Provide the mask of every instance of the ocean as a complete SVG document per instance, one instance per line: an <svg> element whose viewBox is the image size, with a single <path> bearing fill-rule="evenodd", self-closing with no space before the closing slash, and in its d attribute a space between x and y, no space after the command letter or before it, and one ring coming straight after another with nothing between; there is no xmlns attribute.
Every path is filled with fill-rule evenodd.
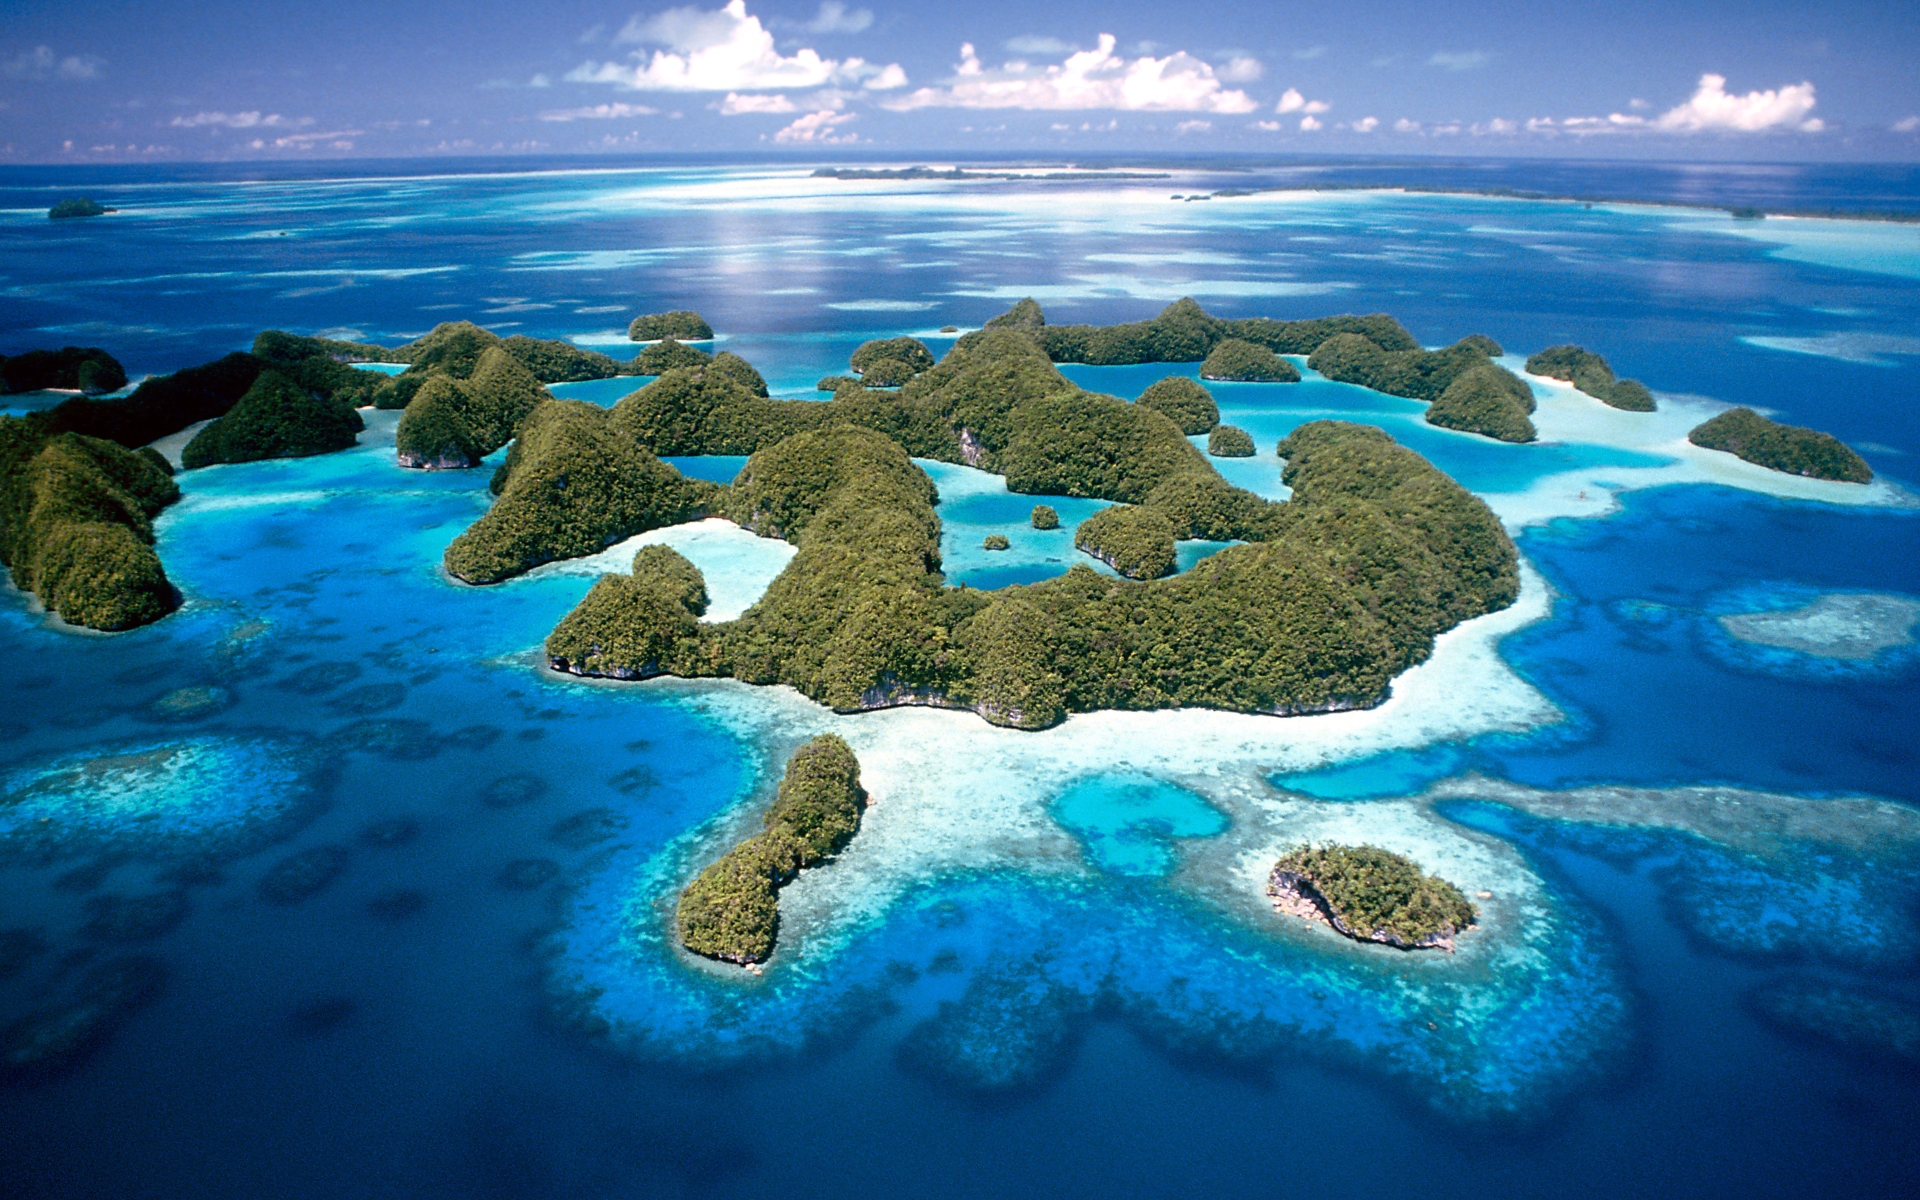
<svg viewBox="0 0 1920 1200"><path fill-rule="evenodd" d="M714 682L585 683L543 671L540 643L602 571L623 571L637 543L667 541L704 568L719 616L750 605L791 551L716 523L666 531L485 589L450 582L440 553L488 507L487 471L417 473L393 465L393 415L373 414L357 448L332 455L186 471L156 536L183 609L146 629L106 636L58 629L17 589L0 590L0 1044L10 1053L103 1005L117 1014L54 1070L0 1063L0 1189L13 1196L737 1196L826 1188L847 1196L1200 1195L1253 1186L1384 1196L1904 1196L1920 1177L1920 667L1910 622L1843 628L1821 612L1905 612L1920 599L1920 230L1895 221L1733 218L1726 207L1920 213L1914 168L1358 161L1125 165L1163 179L839 181L788 162L520 162L0 170L0 350L99 344L140 378L219 357L268 327L395 344L455 319L628 355L632 315L692 307L783 396L809 396L867 338L916 335L935 352L1027 295L1056 323L1141 320L1183 295L1226 317L1391 312L1427 346L1487 333L1514 367L1539 348L1579 341L1660 397L1657 415L1622 414L1538 380L1540 443L1515 447L1425 425L1420 404L1335 382L1212 385L1225 421L1255 436L1256 458L1216 461L1231 482L1283 498L1276 440L1325 416L1377 424L1489 501L1526 560L1521 601L1455 631L1373 711L1284 719L1201 712L1086 714L1038 734L919 708L841 717L784 690ZM782 892L781 949L761 977L686 959L672 944L671 901L690 874L757 821L788 753L822 731L846 737L877 800L849 851ZM1259 890L1279 850L1308 840L1374 841L1487 896L1455 955L1403 954L1276 918ZM1051 577L1076 563L1071 530L1103 502L1017 495L982 471L923 462L939 487L948 582L991 588ZM1732 403L1834 433L1872 463L1872 486L1804 482L1688 447L1685 430ZM1129 398L1187 365L1062 368L1079 385ZM1540 191L1598 201L1375 190L1260 191L1302 182ZM49 223L45 208L74 193L120 208L109 218ZM640 380L554 386L554 393L611 405ZM686 473L727 480L741 459L683 460ZM1039 501L1060 509L1061 531L1029 528ZM61 396L0 397L16 413ZM1188 543L1182 570L1220 546Z"/></svg>

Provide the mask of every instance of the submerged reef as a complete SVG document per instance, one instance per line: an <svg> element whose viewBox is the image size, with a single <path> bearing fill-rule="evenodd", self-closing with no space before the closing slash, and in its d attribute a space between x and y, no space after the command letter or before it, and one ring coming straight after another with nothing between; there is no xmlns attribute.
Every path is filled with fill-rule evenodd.
<svg viewBox="0 0 1920 1200"><path fill-rule="evenodd" d="M113 442L74 433L49 434L49 422L0 417L0 559L10 570L16 587L35 593L46 608L69 623L99 630L123 630L155 621L177 607L178 599L154 549L153 518L181 494L167 470L145 454L132 453Z"/></svg>
<svg viewBox="0 0 1920 1200"><path fill-rule="evenodd" d="M165 862L182 857L222 859L255 851L294 831L317 813L324 802L324 774L312 751L258 738L236 738L211 734L173 740L147 741L64 757L0 772L0 862L50 863L80 857L118 857Z"/></svg>
<svg viewBox="0 0 1920 1200"><path fill-rule="evenodd" d="M1865 1058L1894 1061L1909 1067L1920 1066L1920 1007L1909 1000L1871 990L1825 981L1791 979L1764 984L1747 995L1747 1007L1767 1022L1792 1033L1811 1036Z"/></svg>
<svg viewBox="0 0 1920 1200"><path fill-rule="evenodd" d="M679 897L676 920L681 943L695 954L745 965L764 961L772 954L778 930L778 890L804 869L818 865L843 849L857 833L867 796L860 786L858 761L846 742L834 735L820 735L801 747L789 760L774 803L763 818L764 831L740 843L688 884Z"/></svg>
<svg viewBox="0 0 1920 1200"><path fill-rule="evenodd" d="M1731 613L1716 618L1724 631L1741 641L1833 659L1871 659L1885 650L1914 644L1913 627L1920 622L1920 602L1904 596L1881 594L1829 594L1792 610Z"/></svg>
<svg viewBox="0 0 1920 1200"><path fill-rule="evenodd" d="M1392 676L1426 656L1438 631L1511 602L1518 590L1515 549L1487 507L1378 429L1329 421L1304 425L1279 446L1294 500L1279 505L1226 483L1172 421L1147 407L1080 391L1058 374L1028 327L1003 325L960 338L945 358L895 394L843 387L828 403L768 400L711 368L671 372L620 402L609 417L608 445L623 454L751 454L735 483L694 501L760 535L788 539L799 552L755 606L736 621L698 625L692 636L669 607L642 637L611 619L565 623L567 637L548 649L555 668L588 674L728 675L754 683L786 683L840 711L919 703L970 708L994 723L1042 729L1074 711L1195 705L1279 714L1378 704ZM932 484L909 453L1004 472L1009 490L1097 497L1137 506L1102 523L1148 535L1097 545L1132 573L1158 575L1171 560L1171 537L1245 541L1178 578L1147 586L1113 581L1088 570L991 594L943 587ZM584 554L638 529L608 530L568 551L548 550L557 521L527 522L527 538L549 558ZM449 549L448 569L465 579L458 553L496 517L492 512ZM623 661L612 646L647 646L647 660Z"/></svg>
<svg viewBox="0 0 1920 1200"><path fill-rule="evenodd" d="M1531 355L1524 365L1527 373L1570 382L1580 391L1612 407L1628 411L1651 412L1656 410L1656 403L1650 392L1638 381L1617 379L1605 358L1576 345L1561 345Z"/></svg>
<svg viewBox="0 0 1920 1200"><path fill-rule="evenodd" d="M1375 846L1334 845L1298 847L1279 858L1268 877L1267 891L1278 911L1325 921L1339 932L1355 940L1376 942L1407 950L1429 948L1454 949L1454 937L1476 921L1477 910L1453 884L1424 872L1410 859Z"/></svg>
<svg viewBox="0 0 1920 1200"><path fill-rule="evenodd" d="M1216 343L1198 370L1203 379L1224 381L1293 383L1301 379L1298 369L1264 345L1237 338L1228 338Z"/></svg>
<svg viewBox="0 0 1920 1200"><path fill-rule="evenodd" d="M1220 416L1217 404L1210 392L1199 383L1183 376L1171 376L1151 384L1136 400L1137 404L1158 412L1172 420L1184 434L1189 436L1209 433L1219 422Z"/></svg>
<svg viewBox="0 0 1920 1200"><path fill-rule="evenodd" d="M79 974L56 1003L15 1021L0 1031L0 1079L10 1083L34 1083L59 1078L76 1068L109 1039L120 1026L161 994L168 974L161 961L141 954L97 963Z"/></svg>
<svg viewBox="0 0 1920 1200"><path fill-rule="evenodd" d="M1713 418L1692 430L1687 439L1696 446L1731 453L1746 461L1781 472L1820 479L1857 483L1870 483L1874 475L1870 467L1855 451L1833 436L1813 429L1776 423L1746 407L1736 407Z"/></svg>
<svg viewBox="0 0 1920 1200"><path fill-rule="evenodd" d="M17 355L0 357L0 393L9 394L48 389L76 390L91 396L114 391L125 386L128 380L124 368L110 353L97 347L66 346L57 350L29 350Z"/></svg>
<svg viewBox="0 0 1920 1200"><path fill-rule="evenodd" d="M714 330L698 313L687 310L676 310L667 312L641 315L633 319L628 328L628 337L634 341L654 341L671 338L681 341L707 341L714 337Z"/></svg>

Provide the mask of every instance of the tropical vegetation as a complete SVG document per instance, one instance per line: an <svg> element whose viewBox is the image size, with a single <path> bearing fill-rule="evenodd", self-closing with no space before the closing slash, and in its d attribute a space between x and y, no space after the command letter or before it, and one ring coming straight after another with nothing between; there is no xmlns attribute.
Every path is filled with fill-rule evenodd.
<svg viewBox="0 0 1920 1200"><path fill-rule="evenodd" d="M1865 483L1872 481L1873 470L1859 454L1835 437L1813 429L1776 423L1749 408L1737 407L1715 417L1690 431L1687 440L1696 445L1733 454L1744 460L1781 472L1826 480Z"/></svg>
<svg viewBox="0 0 1920 1200"><path fill-rule="evenodd" d="M1423 873L1418 864L1403 856L1373 845L1300 846L1289 851L1276 862L1271 875L1270 891L1291 889L1323 904L1332 926L1357 940L1382 942L1406 948L1440 944L1475 922L1478 912L1455 885L1436 876Z"/></svg>
<svg viewBox="0 0 1920 1200"><path fill-rule="evenodd" d="M1570 382L1579 390L1615 408L1629 411L1650 412L1657 408L1651 392L1637 381L1617 379L1605 358L1576 345L1560 345L1531 355L1524 366L1528 373Z"/></svg>

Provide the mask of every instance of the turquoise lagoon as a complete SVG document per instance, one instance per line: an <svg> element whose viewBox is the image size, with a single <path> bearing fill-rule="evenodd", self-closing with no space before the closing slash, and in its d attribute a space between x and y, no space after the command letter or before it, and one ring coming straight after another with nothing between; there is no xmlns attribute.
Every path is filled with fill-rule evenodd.
<svg viewBox="0 0 1920 1200"><path fill-rule="evenodd" d="M1376 712L1284 721L1204 713L1090 715L1030 736L943 711L834 716L784 691L705 683L596 684L543 673L540 641L603 570L625 570L632 544L487 589L455 585L438 568L444 546L487 508L486 471L425 475L393 466L389 417L337 456L187 471L158 539L186 606L154 627L106 638L55 630L16 592L0 608L10 698L0 728L0 1029L86 1003L93 964L163 962L167 984L59 1075L0 1087L10 1193L746 1195L812 1178L854 1195L1214 1193L1252 1178L1380 1194L1877 1194L1914 1177L1915 1064L1862 1013L1920 1013L1915 654L1903 646L1851 667L1731 640L1716 618L1858 592L1920 598L1913 506L1916 359L1852 353L1863 337L1920 335L1920 307L1903 272L1861 267L1917 255L1903 226L1768 242L1711 214L1393 193L1283 194L1174 206L1164 197L1233 180L1105 189L916 184L848 191L789 166L268 180L126 176L115 198L145 221L60 230L1 215L0 351L71 340L111 347L138 376L241 348L260 324L395 342L452 317L615 351L633 312L693 306L785 396L807 396L865 338L973 327L1027 293L1059 321L1138 319L1183 293L1228 316L1390 310L1430 345L1485 331L1515 355L1577 339L1655 389L1670 417L1633 427L1543 383L1540 445L1506 446L1424 425L1419 404L1328 381L1214 387L1225 420L1254 434L1259 457L1216 462L1234 483L1284 498L1275 443L1323 416L1378 424L1481 494L1508 520L1533 572L1522 608L1457 633ZM761 977L687 958L671 939L671 899L689 874L754 825L786 753L823 730L854 744L875 800L851 849L783 892L781 950ZM1274 916L1260 890L1278 851L1308 840L1372 841L1410 854L1478 896L1483 918L1454 955L1405 955ZM1078 563L1071 530L1102 502L1012 494L983 472L924 462L938 487L949 582L990 588L1052 576ZM1702 461L1680 442L1685 414L1737 401L1858 442L1885 480L1872 491L1811 488ZM738 611L783 565L787 548L710 524L654 534L702 564L721 611ZM1131 398L1173 367L1065 368L1085 387ZM326 860L334 872L292 904L261 885L283 863ZM12 173L0 208L27 211L46 182ZM674 459L687 474L729 480L741 459ZM555 387L609 405L640 380ZM1059 508L1062 530L1031 530L1033 503ZM172 913L147 928L100 912ZM1183 544L1182 569L1219 546Z"/></svg>

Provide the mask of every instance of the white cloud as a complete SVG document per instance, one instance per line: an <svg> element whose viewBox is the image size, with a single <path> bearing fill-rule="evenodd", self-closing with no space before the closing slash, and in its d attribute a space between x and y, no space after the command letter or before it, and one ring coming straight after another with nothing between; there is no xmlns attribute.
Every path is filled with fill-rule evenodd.
<svg viewBox="0 0 1920 1200"><path fill-rule="evenodd" d="M41 44L30 51L23 51L0 67L8 77L37 80L57 79L71 82L88 81L98 78L103 61L93 56L57 56L51 48Z"/></svg>
<svg viewBox="0 0 1920 1200"><path fill-rule="evenodd" d="M873 12L863 9L849 11L846 5L838 0L823 0L816 16L803 27L808 31L815 33L858 33L869 27L873 21Z"/></svg>
<svg viewBox="0 0 1920 1200"><path fill-rule="evenodd" d="M780 94L763 95L728 93L720 106L719 111L724 115L759 114L774 113L783 114L797 111L796 107L788 96Z"/></svg>
<svg viewBox="0 0 1920 1200"><path fill-rule="evenodd" d="M621 119L657 115L660 110L647 106L622 103L605 103L598 105L560 110L550 110L539 114L539 120L554 122L568 122L576 120Z"/></svg>
<svg viewBox="0 0 1920 1200"><path fill-rule="evenodd" d="M1629 108L1636 110L1645 110L1651 108L1651 104L1647 100L1640 98L1632 98L1629 102Z"/></svg>
<svg viewBox="0 0 1920 1200"><path fill-rule="evenodd" d="M190 116L176 116L169 122L170 126L182 128L209 127L222 127L238 129L288 127L302 127L314 124L313 118L288 119L278 113L264 115L257 110L230 114L222 112L201 112Z"/></svg>
<svg viewBox="0 0 1920 1200"><path fill-rule="evenodd" d="M1299 124L1299 128L1303 131L1311 132L1323 128L1323 123L1313 116L1309 115L1302 118Z"/></svg>
<svg viewBox="0 0 1920 1200"><path fill-rule="evenodd" d="M1909 133L1920 130L1920 115L1914 115L1898 121L1891 127L1894 132Z"/></svg>
<svg viewBox="0 0 1920 1200"><path fill-rule="evenodd" d="M1483 124L1475 124L1470 131L1477 135L1486 134L1510 134L1518 131L1518 125L1515 121L1499 118L1495 118Z"/></svg>
<svg viewBox="0 0 1920 1200"><path fill-rule="evenodd" d="M1419 122L1404 118L1400 118L1394 124L1393 129L1399 133L1406 134L1420 132L1422 127Z"/></svg>
<svg viewBox="0 0 1920 1200"><path fill-rule="evenodd" d="M1182 134L1209 132L1213 127L1212 122L1204 119L1181 121L1176 127L1175 133Z"/></svg>
<svg viewBox="0 0 1920 1200"><path fill-rule="evenodd" d="M1028 55L1064 55L1074 52L1078 47L1054 37L1042 35L1020 35L1007 39L1003 44L1005 49L1017 54Z"/></svg>
<svg viewBox="0 0 1920 1200"><path fill-rule="evenodd" d="M1786 129L1814 132L1823 128L1823 121L1806 116L1816 104L1814 85L1809 82L1736 96L1725 92L1726 77L1710 73L1703 75L1692 98L1662 115L1654 124L1661 130L1685 132L1716 130L1747 132Z"/></svg>
<svg viewBox="0 0 1920 1200"><path fill-rule="evenodd" d="M549 76L543 73L537 73L529 79L527 86L531 88L547 88L552 86L552 82Z"/></svg>
<svg viewBox="0 0 1920 1200"><path fill-rule="evenodd" d="M1325 113L1332 105L1323 101L1308 101L1296 88L1288 88L1276 105L1274 112L1284 114L1298 111L1310 114Z"/></svg>
<svg viewBox="0 0 1920 1200"><path fill-rule="evenodd" d="M886 107L897 110L937 107L1046 110L1114 109L1132 111L1169 111L1232 114L1252 112L1258 105L1242 91L1224 88L1210 64L1179 51L1161 59L1145 55L1129 60L1114 54L1115 37L1102 33L1097 48L1072 54L1059 64L1036 69L1023 63L1008 63L991 72L982 66L971 44L962 45L962 60L947 86L922 88L886 103Z"/></svg>
<svg viewBox="0 0 1920 1200"><path fill-rule="evenodd" d="M837 113L829 108L804 115L776 133L773 140L778 143L799 144L842 144L858 141L858 135L850 132L843 135L835 133L836 128L856 119L854 114Z"/></svg>
<svg viewBox="0 0 1920 1200"><path fill-rule="evenodd" d="M1217 77L1226 82L1242 83L1256 81L1261 78L1265 68L1259 59L1248 55L1238 55L1230 58L1228 62L1216 70Z"/></svg>
<svg viewBox="0 0 1920 1200"><path fill-rule="evenodd" d="M910 82L900 64L894 63L881 70L879 74L865 80L862 85L863 89L877 91L896 89L905 86Z"/></svg>
<svg viewBox="0 0 1920 1200"><path fill-rule="evenodd" d="M868 76L885 77L889 70L855 58L839 61L824 58L811 48L802 48L789 55L779 54L772 35L757 17L747 14L745 0L730 0L723 8L709 12L691 7L671 9L644 19L636 16L614 37L617 43L664 45L666 49L632 52L628 62L585 62L566 75L567 81L616 84L634 90L687 91L744 91L815 87L837 81L851 82ZM838 20L853 19L842 10Z"/></svg>
<svg viewBox="0 0 1920 1200"><path fill-rule="evenodd" d="M1304 61L1320 58L1326 53L1328 48L1324 45L1315 45L1292 51L1291 55L1294 59Z"/></svg>
<svg viewBox="0 0 1920 1200"><path fill-rule="evenodd" d="M1427 65L1440 67L1453 71L1463 71L1475 69L1484 65L1491 60L1492 55L1485 51L1475 50L1464 52L1435 52L1427 61Z"/></svg>
<svg viewBox="0 0 1920 1200"><path fill-rule="evenodd" d="M1262 120L1254 123L1253 128L1267 132L1278 132L1282 127L1280 122L1268 120Z"/></svg>
<svg viewBox="0 0 1920 1200"><path fill-rule="evenodd" d="M1369 116L1350 123L1349 128L1355 132L1364 133L1369 133L1377 129L1380 123L1376 117Z"/></svg>

